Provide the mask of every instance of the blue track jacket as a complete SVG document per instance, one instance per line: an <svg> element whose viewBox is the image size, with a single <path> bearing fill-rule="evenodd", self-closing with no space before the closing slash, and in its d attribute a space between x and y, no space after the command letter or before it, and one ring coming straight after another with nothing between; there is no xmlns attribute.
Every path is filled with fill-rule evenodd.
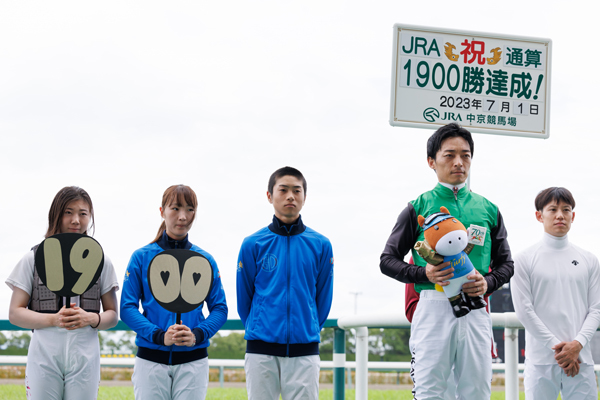
<svg viewBox="0 0 600 400"><path fill-rule="evenodd" d="M211 255L197 246L190 243L186 238L181 241L175 241L163 233L163 237L157 242L149 244L135 251L130 260L125 275L120 305L121 319L137 334L135 343L139 348L137 356L152 361L164 364L175 365L197 360L207 356L206 348L209 344L209 340L223 325L227 321L228 310L217 264ZM151 293L148 283L147 274L149 265L154 256L163 251L171 248L181 248L191 250L201 254L209 260L214 272L213 286L204 303L191 312L181 314L182 323L189 327L196 336L196 343L194 347L164 345L164 334L170 326L176 323L176 314L168 311L157 303ZM205 303L209 311L209 315L206 319L202 312ZM140 300L143 308L143 314L139 310Z"/></svg>
<svg viewBox="0 0 600 400"><path fill-rule="evenodd" d="M279 356L292 357L318 354L318 345L321 331L331 308L333 289L333 272L334 262L331 244L326 237L305 226L300 218L289 229L274 216L272 223L244 240L240 250L237 271L237 300L238 312L245 327L245 339L248 340L246 352Z"/></svg>

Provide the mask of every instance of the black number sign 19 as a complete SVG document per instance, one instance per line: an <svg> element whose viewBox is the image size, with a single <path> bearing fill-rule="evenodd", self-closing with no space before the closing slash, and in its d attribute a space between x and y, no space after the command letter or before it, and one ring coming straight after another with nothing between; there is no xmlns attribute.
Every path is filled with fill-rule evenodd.
<svg viewBox="0 0 600 400"><path fill-rule="evenodd" d="M209 293L214 279L212 266L204 256L194 251L181 249L172 249L163 251L155 256L148 267L147 278L150 289L156 301L166 310L177 313L185 313L196 309L205 299Z"/></svg>
<svg viewBox="0 0 600 400"><path fill-rule="evenodd" d="M96 240L86 235L75 233L62 233L47 238L38 246L35 256L35 266L41 280L48 288L58 296L67 297L79 296L92 287L100 277L104 264L104 256L102 248Z"/></svg>

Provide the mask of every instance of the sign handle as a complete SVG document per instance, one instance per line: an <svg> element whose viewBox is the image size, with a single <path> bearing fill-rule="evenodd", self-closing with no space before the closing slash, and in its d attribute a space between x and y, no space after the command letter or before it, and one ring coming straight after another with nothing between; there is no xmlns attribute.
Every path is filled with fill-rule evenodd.
<svg viewBox="0 0 600 400"><path fill-rule="evenodd" d="M176 315L176 324L181 324L181 314L179 311Z"/></svg>
<svg viewBox="0 0 600 400"><path fill-rule="evenodd" d="M72 297L68 296L66 297L65 298L66 308L70 308L70 304L71 298Z"/></svg>

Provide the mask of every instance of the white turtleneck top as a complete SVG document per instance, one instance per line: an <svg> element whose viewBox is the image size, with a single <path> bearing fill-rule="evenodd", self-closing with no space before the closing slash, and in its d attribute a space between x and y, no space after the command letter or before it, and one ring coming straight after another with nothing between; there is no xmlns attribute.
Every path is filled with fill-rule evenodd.
<svg viewBox="0 0 600 400"><path fill-rule="evenodd" d="M583 347L580 353L580 360L586 364L594 364L589 343L600 323L600 266L596 256L570 243L567 236L557 237L544 233L543 240L526 250L515 258L515 273L510 283L514 307L518 318L526 330L526 359L533 364L555 364L554 352L551 348L562 341L578 340Z"/></svg>

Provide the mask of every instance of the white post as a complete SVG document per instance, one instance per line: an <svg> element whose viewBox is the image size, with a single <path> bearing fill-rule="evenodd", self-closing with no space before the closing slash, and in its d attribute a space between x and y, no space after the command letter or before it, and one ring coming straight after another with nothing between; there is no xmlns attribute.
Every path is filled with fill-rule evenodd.
<svg viewBox="0 0 600 400"><path fill-rule="evenodd" d="M504 332L505 340L505 364L506 368L505 375L505 400L519 400L518 360L518 329L514 328L505 328Z"/></svg>
<svg viewBox="0 0 600 400"><path fill-rule="evenodd" d="M368 400L368 328L364 326L356 328L356 354L355 395L355 400Z"/></svg>

